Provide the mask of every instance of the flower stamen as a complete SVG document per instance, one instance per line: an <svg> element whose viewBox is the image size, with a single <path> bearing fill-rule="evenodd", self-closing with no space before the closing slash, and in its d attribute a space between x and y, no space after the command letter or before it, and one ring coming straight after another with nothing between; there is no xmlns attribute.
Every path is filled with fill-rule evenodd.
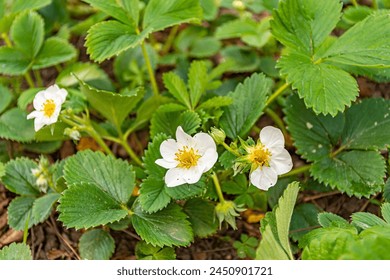
<svg viewBox="0 0 390 280"><path fill-rule="evenodd" d="M174 159L178 162L178 167L182 168L189 169L194 166L196 166L198 161L201 156L201 155L198 154L198 150L195 150L191 147L190 149L188 146L184 146L183 149L179 149L177 153L175 153L176 158Z"/></svg>
<svg viewBox="0 0 390 280"><path fill-rule="evenodd" d="M256 146L248 148L247 152L248 152L247 158L249 162L251 162L254 168L252 169L255 169L259 167L268 166L271 158L271 153L263 144L259 143Z"/></svg>
<svg viewBox="0 0 390 280"><path fill-rule="evenodd" d="M51 117L53 115L56 108L56 104L55 103L52 99L47 99L43 105L43 109L42 110L44 114L44 116L49 117Z"/></svg>

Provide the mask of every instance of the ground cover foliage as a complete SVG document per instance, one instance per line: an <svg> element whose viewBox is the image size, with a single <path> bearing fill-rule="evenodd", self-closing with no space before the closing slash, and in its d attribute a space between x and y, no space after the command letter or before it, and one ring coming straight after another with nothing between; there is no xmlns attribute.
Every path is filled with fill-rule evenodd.
<svg viewBox="0 0 390 280"><path fill-rule="evenodd" d="M289 260L296 259L390 259L390 190L388 149L390 144L390 1L290 0L67 0L2 1L0 5L0 181L5 191L0 193L0 259L37 259L34 249L34 229L46 224L79 234L75 246L65 242L71 252L71 258L112 260L118 251L118 234L127 233L133 240L127 244L136 259L181 259L183 250L207 239L228 240L236 258ZM362 206L348 213L329 211L317 200L341 194L345 203L355 203Z"/></svg>

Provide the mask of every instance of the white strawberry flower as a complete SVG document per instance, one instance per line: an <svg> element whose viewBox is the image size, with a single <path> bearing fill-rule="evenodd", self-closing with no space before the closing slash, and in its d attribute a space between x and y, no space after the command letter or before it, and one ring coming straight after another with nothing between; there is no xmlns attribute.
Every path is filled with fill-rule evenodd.
<svg viewBox="0 0 390 280"><path fill-rule="evenodd" d="M266 190L275 185L279 175L289 172L293 166L291 157L287 150L284 147L285 141L281 130L271 126L267 126L260 131L259 140L255 146L250 146L244 147L247 153L244 157L247 162L251 163L250 182L259 189Z"/></svg>
<svg viewBox="0 0 390 280"><path fill-rule="evenodd" d="M33 106L35 110L28 115L27 119L35 118L34 123L35 132L39 130L45 125L49 125L57 122L61 109L62 104L65 102L68 92L64 89L60 89L57 85L53 85L48 88L37 93L33 101Z"/></svg>
<svg viewBox="0 0 390 280"><path fill-rule="evenodd" d="M160 151L162 158L155 161L155 163L169 170L165 173L165 182L168 187L175 187L186 183L189 184L193 184L199 181L203 173L207 172L213 167L217 160L218 156L216 149L216 145L211 136L205 133L197 133L192 137L183 131L182 127L180 125L176 131L176 140L170 139L163 141L160 147Z"/></svg>

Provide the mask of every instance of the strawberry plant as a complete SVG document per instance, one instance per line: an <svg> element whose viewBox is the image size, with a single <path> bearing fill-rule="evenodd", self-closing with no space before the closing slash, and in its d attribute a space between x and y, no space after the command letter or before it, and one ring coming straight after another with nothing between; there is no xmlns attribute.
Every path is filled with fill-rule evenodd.
<svg viewBox="0 0 390 280"><path fill-rule="evenodd" d="M48 0L20 1L0 1L0 30L2 41L0 48L0 189L7 199L0 210L7 212L8 222L4 229L23 231L23 239L0 250L0 259L35 259L28 248L34 246L34 229L47 225L56 230L78 234L74 245L66 244L73 259L102 259L121 258L118 240L132 237L124 243L137 259L181 259L180 252L206 239L219 239L228 244L237 258L256 259L390 259L389 251L383 250L389 242L390 194L388 149L390 144L390 54L390 14L388 1L372 1L372 6L355 1L325 0L282 0L278 1L222 0L94 0L72 1ZM360 205L360 209L330 209L328 200L340 197L347 203Z"/></svg>

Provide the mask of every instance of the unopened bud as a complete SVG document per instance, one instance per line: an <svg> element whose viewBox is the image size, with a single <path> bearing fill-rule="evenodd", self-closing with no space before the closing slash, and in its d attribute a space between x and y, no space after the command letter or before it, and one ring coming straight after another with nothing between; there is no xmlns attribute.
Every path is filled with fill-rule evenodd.
<svg viewBox="0 0 390 280"><path fill-rule="evenodd" d="M64 135L68 136L73 140L77 141L80 140L81 136L79 131L77 129L73 128L66 128L64 131Z"/></svg>
<svg viewBox="0 0 390 280"><path fill-rule="evenodd" d="M211 136L217 144L220 144L224 142L225 140L226 136L225 132L221 129L218 129L214 127L212 127L210 133Z"/></svg>
<svg viewBox="0 0 390 280"><path fill-rule="evenodd" d="M245 8L246 8L244 3L242 2L244 1L238 0L234 0L232 4L233 8L234 8L241 11L245 10Z"/></svg>

